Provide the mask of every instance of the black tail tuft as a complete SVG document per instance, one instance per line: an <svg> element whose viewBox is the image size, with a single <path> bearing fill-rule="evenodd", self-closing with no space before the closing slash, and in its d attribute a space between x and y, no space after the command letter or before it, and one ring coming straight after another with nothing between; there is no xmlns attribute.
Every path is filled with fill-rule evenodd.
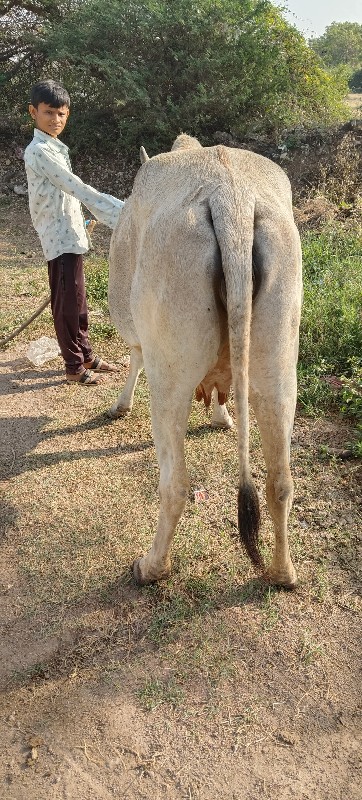
<svg viewBox="0 0 362 800"><path fill-rule="evenodd" d="M254 565L260 568L264 568L264 562L258 547L258 535L260 524L260 520L259 499L254 485L250 482L240 486L238 496L238 522L241 541L244 546L249 557Z"/></svg>

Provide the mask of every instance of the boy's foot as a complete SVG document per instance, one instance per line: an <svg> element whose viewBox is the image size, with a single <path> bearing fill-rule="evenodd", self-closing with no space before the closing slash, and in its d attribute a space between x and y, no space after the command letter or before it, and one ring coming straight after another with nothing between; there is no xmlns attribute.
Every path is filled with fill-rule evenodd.
<svg viewBox="0 0 362 800"><path fill-rule="evenodd" d="M106 362L98 356L95 356L91 362L84 362L85 369L90 369L96 372L117 372L119 371L118 367L114 364Z"/></svg>
<svg viewBox="0 0 362 800"><path fill-rule="evenodd" d="M100 379L92 373L89 369L85 369L84 371L78 374L73 375L69 374L66 374L66 380L68 384L72 384L76 383L88 386L97 385L101 383Z"/></svg>

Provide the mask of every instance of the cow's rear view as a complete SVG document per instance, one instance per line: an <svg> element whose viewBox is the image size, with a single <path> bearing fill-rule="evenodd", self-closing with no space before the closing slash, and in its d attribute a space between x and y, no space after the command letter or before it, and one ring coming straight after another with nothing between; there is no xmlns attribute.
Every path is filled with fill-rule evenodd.
<svg viewBox="0 0 362 800"><path fill-rule="evenodd" d="M275 528L275 547L272 563L265 573L272 582L292 588L297 580L289 554L287 524L294 488L289 467L289 449L296 402L296 367L301 298L301 257L299 237L293 219L289 181L281 169L260 155L224 147L202 148L197 141L184 135L177 139L171 152L149 159L137 174L132 195L123 210L111 243L109 303L114 322L131 348L131 374L122 396L131 392L143 361L150 387L152 424L160 472L160 511L156 536L149 552L134 563L134 576L141 585L169 576L171 539L189 493L184 454L184 439L194 390L207 404L215 387L222 405L233 382L239 450L239 524L241 539L254 565L265 570L258 546L259 514L258 496L250 474L248 401L253 407L261 434L267 469L267 503Z"/></svg>

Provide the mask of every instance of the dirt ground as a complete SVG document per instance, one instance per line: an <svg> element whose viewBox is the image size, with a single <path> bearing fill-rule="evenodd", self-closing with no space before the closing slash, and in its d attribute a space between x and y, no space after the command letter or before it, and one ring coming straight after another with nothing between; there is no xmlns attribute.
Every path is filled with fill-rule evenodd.
<svg viewBox="0 0 362 800"><path fill-rule="evenodd" d="M292 465L296 489L290 528L291 549L300 579L294 593L273 590L255 576L235 537L237 464L235 431L210 431L204 409L194 406L185 448L192 490L202 483L209 492L209 501L197 507L191 497L175 538L173 575L165 584L141 590L132 585L128 564L151 542L157 513L157 467L150 426L146 381L139 382L133 415L113 423L104 414L125 379L126 369L106 377L98 389L82 389L65 385L59 357L37 369L25 357L28 342L43 333L53 335L49 312L0 353L1 444L2 482L0 593L1 656L0 663L0 796L7 800L131 800L146 799L229 800L357 800L361 795L361 660L359 575L361 515L361 469L358 461L335 458L349 443L352 430L338 418L307 419L297 414L292 446ZM3 317L8 328L29 314L47 293L43 258L28 216L26 198L18 197L2 204L0 241ZM263 500L265 472L257 431L251 422L251 449L254 478L262 495L264 552L269 558L272 535ZM104 340L102 354L121 361L127 349L116 339ZM107 235L100 225L94 236L95 259L107 253ZM92 309L92 323L100 319L99 310Z"/></svg>

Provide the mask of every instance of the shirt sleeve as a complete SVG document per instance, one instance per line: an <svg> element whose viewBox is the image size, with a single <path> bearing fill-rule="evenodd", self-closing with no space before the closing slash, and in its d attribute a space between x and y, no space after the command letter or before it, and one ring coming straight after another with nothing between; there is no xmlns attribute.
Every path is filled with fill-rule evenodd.
<svg viewBox="0 0 362 800"><path fill-rule="evenodd" d="M60 190L75 197L88 208L94 217L112 229L114 229L118 221L120 211L124 205L124 201L107 194L99 192L92 187L84 183L80 178L75 175L52 153L48 150L42 147L36 147L31 155L28 163L35 172L45 177Z"/></svg>

